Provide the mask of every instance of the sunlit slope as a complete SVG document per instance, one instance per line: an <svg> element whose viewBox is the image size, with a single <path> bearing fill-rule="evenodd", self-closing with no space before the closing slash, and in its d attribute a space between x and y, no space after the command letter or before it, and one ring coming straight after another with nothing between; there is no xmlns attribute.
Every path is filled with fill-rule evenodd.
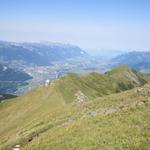
<svg viewBox="0 0 150 150"><path fill-rule="evenodd" d="M91 99L102 96L127 90L131 89L138 86L144 85L144 84L149 82L150 80L150 78L149 77L126 66L121 66L117 68L116 68L111 71L104 74L95 73L95 72L82 76L80 76L74 73L71 73L64 77L60 79L58 83L57 84L57 91L59 91L62 95L64 99L66 102L70 102L74 101L75 97L75 93L80 90L81 91L90 99Z"/></svg>
<svg viewBox="0 0 150 150"><path fill-rule="evenodd" d="M39 87L39 88L24 96L17 98L13 100L9 100L8 102L4 102L0 104L0 139L0 145L11 141L12 142L23 136L20 136L21 132L26 131L26 135L25 136L31 133L36 125L41 123L41 121L45 116L49 116L52 112L58 108L58 109L63 106L63 100L61 99L61 95L55 93L51 93L51 87Z"/></svg>
<svg viewBox="0 0 150 150"><path fill-rule="evenodd" d="M23 147L23 150L33 149L48 150L50 149L55 150L77 149L88 150L98 149L107 150L117 150L115 149L121 150L125 149L126 150L149 150L150 144L150 131L149 127L150 123L150 94L146 94L142 95L139 94L134 91L129 91L104 97L96 99L85 104L79 112L73 113L72 111L72 116L67 118L69 119L66 122L60 126L56 126L39 135L34 139ZM73 107L69 110L71 111L74 109Z"/></svg>
<svg viewBox="0 0 150 150"><path fill-rule="evenodd" d="M108 73L104 74L92 73L82 76L73 73L54 81L48 86L42 86L38 88L23 96L17 98L13 100L10 100L0 104L0 149L7 149L18 143L22 145L22 146L27 144L48 131L57 127L61 127L65 124L83 116L84 114L101 107L105 107L105 105L109 105L116 104L123 99L127 100L130 95L132 99L138 97L142 99L145 98L142 94L141 98L138 94L134 96L134 93L129 94L122 94L112 95L105 97L101 97L109 94L118 92L132 88L138 86L140 86L149 81L148 77L140 73L136 72L129 68L122 66ZM80 90L89 100L85 103L87 107L83 107L76 100L76 95ZM110 101L105 101L108 99Z"/></svg>

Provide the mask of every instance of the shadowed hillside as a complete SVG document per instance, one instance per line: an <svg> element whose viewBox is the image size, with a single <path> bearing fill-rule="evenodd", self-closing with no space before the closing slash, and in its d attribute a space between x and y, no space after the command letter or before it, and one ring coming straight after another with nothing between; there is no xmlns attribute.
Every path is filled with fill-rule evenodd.
<svg viewBox="0 0 150 150"><path fill-rule="evenodd" d="M6 65L2 64L0 64L0 94L4 94L13 93L19 88L17 87L27 84L27 82L26 81L32 78L31 76L26 73L22 71L20 71L10 68Z"/></svg>

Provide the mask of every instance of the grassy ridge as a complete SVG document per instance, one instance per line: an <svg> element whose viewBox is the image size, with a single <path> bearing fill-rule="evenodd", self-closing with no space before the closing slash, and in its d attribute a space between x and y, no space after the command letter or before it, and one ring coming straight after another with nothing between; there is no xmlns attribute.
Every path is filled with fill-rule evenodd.
<svg viewBox="0 0 150 150"><path fill-rule="evenodd" d="M150 133L149 129L150 119L150 112L147 108L149 107L142 107L135 110L133 110L125 111L118 114L114 114L104 117L98 116L90 117L86 119L76 121L69 125L61 128L54 128L48 131L46 135L44 135L30 143L23 148L24 150L33 149L47 150L52 149L57 150L74 149L72 150L80 149L84 150L99 149L116 150L116 149L120 150L124 149L129 150L136 150L138 149L149 150L150 142Z"/></svg>
<svg viewBox="0 0 150 150"><path fill-rule="evenodd" d="M150 103L142 101L149 99L150 94L143 95L139 93L135 89L130 91L98 98L92 101L86 102L82 108L80 108L75 105L71 105L65 108L65 110L56 117L59 121L61 115L62 123L55 125L44 133L41 134L34 139L22 148L26 150L29 149L38 149L45 150L52 149L57 150L62 149L60 150L71 149L81 149L85 150L96 149L127 149L131 150L136 149L142 149L147 150L149 149L150 135L149 129L150 119ZM107 110L109 113L104 115L103 109ZM117 111L109 111L113 109ZM150 86L148 84L148 89Z"/></svg>
<svg viewBox="0 0 150 150"><path fill-rule="evenodd" d="M131 89L135 87L144 85L144 84L149 82L150 80L149 76L147 76L134 70L129 68L126 66L122 66L104 74L95 73L95 72L82 76L80 76L74 73L70 73L70 74L60 79L56 87L58 92L59 91L61 93L64 99L67 103L69 102L73 102L75 98L75 93L79 90L80 90L87 96L91 99L102 96Z"/></svg>
<svg viewBox="0 0 150 150"><path fill-rule="evenodd" d="M104 122L114 123L115 127L115 120L119 120L119 114L122 112L126 122L128 111L120 110L119 106L122 101L127 101L130 105L130 101L134 103L134 101L141 101L148 98L149 94L144 94L146 95L139 94L133 90L117 94L112 94L114 93L134 87L140 86L149 81L148 77L137 72L134 72L130 69L126 67L122 67L105 74L91 73L85 76L81 76L72 73L51 83L51 85L46 87L42 86L21 97L11 100L5 102L0 105L0 149L10 149L14 145L19 143L25 149L46 149L45 146L49 149L69 148L68 145L72 149L84 149L88 148L87 142L95 147L100 138L95 139L98 136L103 136L102 131L104 130L109 133L112 129ZM135 114L135 119L139 116L141 120L145 119L148 124L150 119L143 114L148 113L149 103L147 103L138 108ZM78 90L82 91L91 100L80 106L76 105L75 101L75 94ZM112 138L115 133L118 136L118 131L114 129L114 133L110 134L106 140L112 140L112 147L115 141ZM107 109L111 112L115 110L116 117L112 114L107 118L104 113ZM136 126L132 121L123 126L122 122L119 123L123 128L128 129L128 125ZM139 126L139 134L145 131L144 126ZM85 137L97 140L92 144L88 140L86 141ZM144 142L146 142L145 135L140 138L144 138ZM76 141L72 140L74 136L76 136ZM92 118L90 114L97 115ZM104 146L108 147L110 146L104 143ZM83 136L84 142L80 141ZM125 86L127 88L122 88L122 84ZM120 142L118 146L121 146L122 140ZM97 123L94 129L95 120ZM104 126L104 129L100 127L98 126ZM74 124L78 128L74 128ZM85 130L81 128L85 126ZM67 142L70 138L71 142ZM129 113L132 112L129 108ZM123 136L126 133L122 132ZM99 130L101 130L100 135L99 134ZM122 83L121 87L119 83ZM139 112L139 111L141 111L141 116ZM128 134L124 136L128 137ZM58 138L60 135L62 138ZM89 148L93 148L90 145Z"/></svg>

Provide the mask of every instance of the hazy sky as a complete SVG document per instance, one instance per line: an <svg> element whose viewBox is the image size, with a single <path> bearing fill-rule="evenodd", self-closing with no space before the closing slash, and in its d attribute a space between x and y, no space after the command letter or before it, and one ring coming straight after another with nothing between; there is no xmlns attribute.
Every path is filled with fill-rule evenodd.
<svg viewBox="0 0 150 150"><path fill-rule="evenodd" d="M86 49L117 49L140 50L150 50L150 0L0 0L0 40L19 41L44 41L59 42L75 44L80 46Z"/></svg>

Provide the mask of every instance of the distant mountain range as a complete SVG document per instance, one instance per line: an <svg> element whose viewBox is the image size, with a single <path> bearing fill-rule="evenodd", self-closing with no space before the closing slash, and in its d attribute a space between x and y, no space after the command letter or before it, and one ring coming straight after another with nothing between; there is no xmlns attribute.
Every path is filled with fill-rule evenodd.
<svg viewBox="0 0 150 150"><path fill-rule="evenodd" d="M55 61L59 61L71 58L80 57L84 57L82 56L87 55L83 50L76 46L69 45L65 44L61 44L37 43L24 43L6 42L0 41L0 62L2 61L7 63L8 62L18 62L24 64L30 64L40 66L47 66L51 65L51 63Z"/></svg>
<svg viewBox="0 0 150 150"><path fill-rule="evenodd" d="M59 74L63 74L64 70L71 70L72 66L72 63L69 67L69 63L66 65L65 60L69 61L71 59L75 60L81 58L88 57L87 53L77 46L69 45L70 44L50 43L46 42L42 43L18 43L14 42L0 41L0 64L4 64L5 66L0 65L0 72L1 70L0 79L0 92L9 93L16 92L17 90L17 94L21 94L40 84L44 82L47 78L50 79L56 78ZM34 80L29 83L25 82L27 80L31 79L31 75L33 79ZM62 68L63 63L64 64L68 67L66 69ZM25 87L21 86L25 84Z"/></svg>
<svg viewBox="0 0 150 150"><path fill-rule="evenodd" d="M110 62L114 67L117 66L124 64L134 68L141 71L146 72L148 72L149 74L150 70L150 52L147 51L147 52L142 51L138 52L137 51L133 51L133 52L126 53L118 56L110 60Z"/></svg>
<svg viewBox="0 0 150 150"><path fill-rule="evenodd" d="M109 61L102 58L102 53L101 56L93 57L89 55L79 47L67 44L53 43L46 42L40 43L21 43L0 41L0 64L5 65L3 66L0 65L0 70L2 73L0 76L0 92L9 93L14 93L18 95L31 90L31 89L40 85L44 83L46 79L52 80L64 75L70 72L82 73L95 71L96 72L104 72L110 69L123 64L127 65L141 71L148 73L150 72L150 52L131 52L120 55L114 58ZM119 51L115 51L115 56L121 53ZM108 55L105 51L104 55ZM30 79L29 83L27 81Z"/></svg>

